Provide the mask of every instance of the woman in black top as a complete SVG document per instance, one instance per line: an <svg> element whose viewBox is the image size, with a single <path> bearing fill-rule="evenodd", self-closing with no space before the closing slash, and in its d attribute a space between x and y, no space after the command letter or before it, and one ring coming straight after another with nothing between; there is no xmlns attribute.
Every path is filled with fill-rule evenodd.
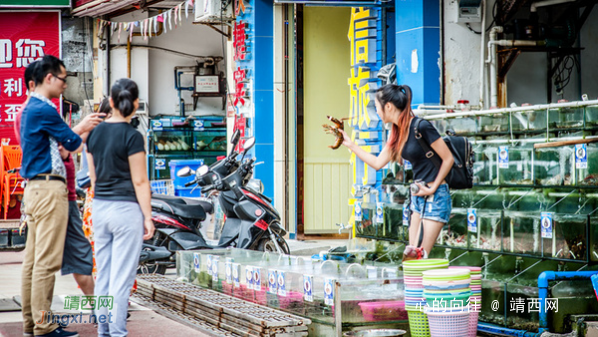
<svg viewBox="0 0 598 337"><path fill-rule="evenodd" d="M440 136L437 130L426 120L421 121L418 131L435 152L442 160L442 164L439 169L428 159L413 132L417 119L414 115L411 106L412 90L406 85L399 85L389 84L377 89L375 102L377 113L384 123L392 123L392 127L387 144L377 157L367 152L354 143L346 133L342 131L344 138L343 144L357 155L363 161L372 168L380 170L391 161L403 164L404 159L410 161L413 167L414 180L423 180L425 184L418 184L420 188L419 192L413 195L411 201L411 218L409 234L409 244L404 253L403 260L425 258L432 248L444 224L448 222L451 210L451 199L445 179L453 165L454 161L453 155ZM424 233L422 247L418 247L420 224L422 212ZM425 203L425 212L423 209Z"/></svg>
<svg viewBox="0 0 598 337"><path fill-rule="evenodd" d="M107 317L106 321L99 319L98 336L127 336L126 322L129 294L134 282L143 240L148 240L152 238L154 231L151 215L151 193L146 168L146 157L143 136L129 124L139 104L137 84L129 79L120 79L112 86L110 104L113 113L112 117L99 125L90 134L87 139L89 172L94 193L92 220L94 228L95 252L97 267L97 277L95 291L100 306L95 312L101 317ZM107 309L105 300L111 300L112 305ZM102 307L102 297L105 303Z"/></svg>

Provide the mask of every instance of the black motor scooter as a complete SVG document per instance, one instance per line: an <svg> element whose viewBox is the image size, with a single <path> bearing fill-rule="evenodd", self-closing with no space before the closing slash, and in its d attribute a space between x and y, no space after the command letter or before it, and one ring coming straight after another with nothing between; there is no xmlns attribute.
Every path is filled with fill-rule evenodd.
<svg viewBox="0 0 598 337"><path fill-rule="evenodd" d="M280 216L271 204L271 200L262 194L263 184L252 178L255 159L243 159L248 150L252 148L255 142L253 137L245 142L241 160L237 160L239 153L231 151L231 155L209 166L204 165L195 172L186 166L176 174L181 177L195 175L195 179L185 185L190 186L196 184L201 187L203 195L213 195L217 192L219 201L226 218L224 224L219 230L219 242L209 242L200 231L202 222L206 219L206 212L214 213L212 204L207 201L154 195L152 199L152 218L156 227L156 234L153 239L143 244L138 272L143 273L164 273L167 267L174 267L176 250L194 250L233 247L263 251L269 251L289 254L289 248L283 236L287 233L280 224ZM238 142L240 134L236 132L232 138L233 149Z"/></svg>

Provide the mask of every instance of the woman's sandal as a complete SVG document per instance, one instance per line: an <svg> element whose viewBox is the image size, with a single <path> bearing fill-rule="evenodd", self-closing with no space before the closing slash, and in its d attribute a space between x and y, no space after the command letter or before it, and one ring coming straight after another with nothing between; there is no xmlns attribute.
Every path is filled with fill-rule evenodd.
<svg viewBox="0 0 598 337"><path fill-rule="evenodd" d="M403 251L403 256L402 261L416 260L423 259L427 258L427 252L421 247L407 246L404 252Z"/></svg>

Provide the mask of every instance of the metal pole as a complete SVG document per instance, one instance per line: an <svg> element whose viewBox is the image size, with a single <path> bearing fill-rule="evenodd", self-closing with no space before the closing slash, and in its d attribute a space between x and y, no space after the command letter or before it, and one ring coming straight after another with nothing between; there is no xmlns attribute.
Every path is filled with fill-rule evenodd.
<svg viewBox="0 0 598 337"><path fill-rule="evenodd" d="M335 303L334 309L335 331L335 335L338 337L342 337L342 319L341 315L342 311L341 304L341 286L338 280L335 280L334 299L334 305Z"/></svg>

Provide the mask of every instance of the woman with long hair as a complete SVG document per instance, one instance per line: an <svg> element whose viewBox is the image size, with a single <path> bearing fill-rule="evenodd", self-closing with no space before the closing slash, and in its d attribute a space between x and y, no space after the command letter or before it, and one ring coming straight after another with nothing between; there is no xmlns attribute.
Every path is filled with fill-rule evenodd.
<svg viewBox="0 0 598 337"><path fill-rule="evenodd" d="M90 133L87 141L89 170L94 192L92 219L94 232L97 269L97 277L95 291L100 307L96 312L101 317L109 317L108 322L99 319L98 336L127 336L126 322L129 294L135 280L136 271L143 241L151 238L155 230L151 218L151 194L146 168L146 160L143 136L129 124L139 104L139 91L136 83L128 79L120 79L111 87L110 105L112 109L112 117L99 125ZM102 298L112 301L113 305L109 308L101 305Z"/></svg>
<svg viewBox="0 0 598 337"><path fill-rule="evenodd" d="M368 165L376 170L380 170L391 161L403 164L404 160L408 160L412 165L413 169L414 181L420 180L424 183L417 183L419 191L411 196L411 217L409 233L409 244L404 251L403 260L426 258L433 246L444 224L449 221L451 210L451 199L448 186L445 180L453 165L454 159L452 154L438 132L428 120L419 120L414 114L411 108L412 92L409 86L403 85L388 84L378 89L375 96L376 111L383 123L391 123L392 127L386 146L377 157L367 152L354 143L348 135L342 130L344 138L343 144L353 152ZM418 139L420 136L429 145L442 161L442 165L438 169L426 155L426 151L421 146ZM420 247L419 244L421 222L423 222L423 239ZM415 129L418 124L417 135Z"/></svg>

